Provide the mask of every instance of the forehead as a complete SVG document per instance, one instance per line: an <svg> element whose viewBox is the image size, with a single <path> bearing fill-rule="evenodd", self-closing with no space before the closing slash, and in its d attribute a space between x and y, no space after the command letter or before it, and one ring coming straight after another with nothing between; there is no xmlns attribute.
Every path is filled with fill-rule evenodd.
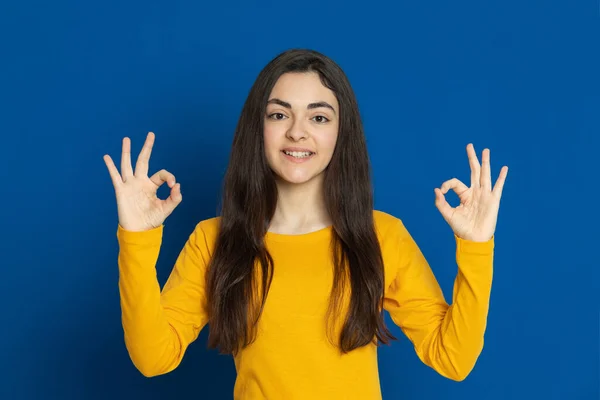
<svg viewBox="0 0 600 400"><path fill-rule="evenodd" d="M338 105L337 100L334 93L322 84L320 77L316 72L311 72L307 73L287 73L282 75L275 84L271 93L268 99L277 98L293 105L306 104L317 101L325 101L329 103L337 109Z"/></svg>

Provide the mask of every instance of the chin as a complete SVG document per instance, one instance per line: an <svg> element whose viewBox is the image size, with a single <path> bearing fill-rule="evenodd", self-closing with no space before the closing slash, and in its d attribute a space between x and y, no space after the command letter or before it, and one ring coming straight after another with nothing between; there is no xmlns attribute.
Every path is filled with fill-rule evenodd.
<svg viewBox="0 0 600 400"><path fill-rule="evenodd" d="M278 156L274 156L270 159L268 159L270 166L276 177L277 181L284 184L300 185L322 180L324 172L324 167L320 164L318 159L313 159L307 162L301 163L293 163L279 157L282 155L278 153Z"/></svg>
<svg viewBox="0 0 600 400"><path fill-rule="evenodd" d="M276 173L277 179L283 183L288 184L292 184L297 185L304 184L318 180L323 178L322 173L314 174L304 174L306 173L298 174L282 174Z"/></svg>

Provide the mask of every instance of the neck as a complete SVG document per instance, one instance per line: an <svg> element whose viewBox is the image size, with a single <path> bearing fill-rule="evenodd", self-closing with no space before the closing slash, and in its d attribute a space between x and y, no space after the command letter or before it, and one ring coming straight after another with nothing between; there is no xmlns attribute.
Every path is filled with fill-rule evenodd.
<svg viewBox="0 0 600 400"><path fill-rule="evenodd" d="M326 227L332 224L326 208L323 193L323 187L322 176L302 184L295 184L287 182L277 181L278 197L277 206L268 230L275 233L288 234L300 234L312 232Z"/></svg>

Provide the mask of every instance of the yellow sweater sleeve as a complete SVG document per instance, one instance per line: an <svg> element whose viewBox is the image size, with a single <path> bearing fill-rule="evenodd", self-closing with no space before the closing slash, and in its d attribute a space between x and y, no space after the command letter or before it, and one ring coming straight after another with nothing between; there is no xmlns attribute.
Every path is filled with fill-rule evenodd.
<svg viewBox="0 0 600 400"><path fill-rule="evenodd" d="M207 250L206 241L199 224L190 235L179 255L168 279L161 292L157 278L156 267L162 240L163 226L141 232L127 231L118 224L117 235L120 248L118 257L119 275L119 289L125 345L134 365L144 376L149 377L167 373L175 369L180 363L189 344L194 341L208 320L205 305L204 275L206 266Z"/></svg>
<svg viewBox="0 0 600 400"><path fill-rule="evenodd" d="M464 380L473 368L483 348L493 273L493 259L494 237L485 242L476 242L465 240L455 235L458 271L454 283L452 305L448 305L429 265L419 248L401 221L399 219L385 253L393 268L397 268L387 289L384 299L384 308L388 310L392 319L402 330L411 341L420 360L443 376L456 381Z"/></svg>

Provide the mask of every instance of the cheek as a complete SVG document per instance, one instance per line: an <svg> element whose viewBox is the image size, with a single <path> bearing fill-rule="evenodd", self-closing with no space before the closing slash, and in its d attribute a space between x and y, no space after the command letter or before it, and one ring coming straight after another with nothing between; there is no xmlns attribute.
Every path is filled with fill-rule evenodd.
<svg viewBox="0 0 600 400"><path fill-rule="evenodd" d="M275 139L274 141L275 136L272 131L265 127L264 132L264 144L265 150L268 154L269 153L271 149L275 144Z"/></svg>
<svg viewBox="0 0 600 400"><path fill-rule="evenodd" d="M277 147L281 144L279 142L281 139L281 128L274 127L266 123L263 129L264 135L265 150L272 150L273 147Z"/></svg>
<svg viewBox="0 0 600 400"><path fill-rule="evenodd" d="M326 149L331 153L334 151L336 144L338 136L337 127L336 128L322 136L321 141L323 148Z"/></svg>

